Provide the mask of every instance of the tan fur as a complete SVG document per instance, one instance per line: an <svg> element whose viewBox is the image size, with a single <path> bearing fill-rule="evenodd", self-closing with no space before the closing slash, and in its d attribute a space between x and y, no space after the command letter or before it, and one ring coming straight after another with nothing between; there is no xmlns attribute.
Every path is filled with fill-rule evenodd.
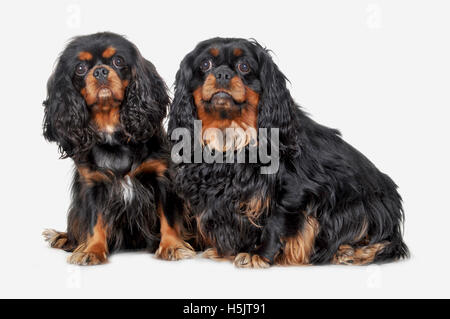
<svg viewBox="0 0 450 319"><path fill-rule="evenodd" d="M208 242L210 241L209 240L206 235L203 231L202 222L201 223L202 214L199 215L195 217L197 226L197 241L203 245L203 246L207 246L207 244L212 244ZM212 246L214 245L209 245Z"/></svg>
<svg viewBox="0 0 450 319"><path fill-rule="evenodd" d="M249 200L250 201L240 203L240 212L244 214L253 225L257 227L261 227L261 226L257 224L257 220L261 214L269 208L270 204L270 199L271 198L267 197L265 199L260 196L256 196Z"/></svg>
<svg viewBox="0 0 450 319"><path fill-rule="evenodd" d="M186 242L181 239L179 228L177 227L174 228L170 226L164 214L161 203L158 206L158 213L160 217L161 230L161 239L159 247L155 254L159 258L166 260L179 260L187 258L191 258L195 256L195 252L193 248Z"/></svg>
<svg viewBox="0 0 450 319"><path fill-rule="evenodd" d="M203 130L203 134L202 143L203 146L207 145L211 150L215 149L221 152L226 152L229 150L239 150L243 148L248 145L256 146L257 134L255 129L251 127L246 127L246 123L241 123L244 127L240 126L237 122L233 121L230 124L230 126L223 130L220 130L216 128L208 128ZM231 129L233 130L226 130Z"/></svg>
<svg viewBox="0 0 450 319"><path fill-rule="evenodd" d="M113 56L116 52L116 49L113 47L111 46L104 50L103 54L102 52L102 57L105 58L109 58Z"/></svg>
<svg viewBox="0 0 450 319"><path fill-rule="evenodd" d="M239 268L269 268L270 266L269 262L264 258L258 255L254 255L247 253L240 253L235 257L234 261L234 265Z"/></svg>
<svg viewBox="0 0 450 319"><path fill-rule="evenodd" d="M282 252L276 259L276 263L282 265L305 265L309 264L310 257L314 250L315 238L319 230L319 223L315 218L311 216L307 216L303 229L299 232L297 236L283 239L284 243L283 247Z"/></svg>
<svg viewBox="0 0 450 319"><path fill-rule="evenodd" d="M166 161L158 159L152 159L142 163L141 165L127 175L131 176L129 177L134 177L140 174L145 173L154 173L160 177L164 176L164 175L167 170L168 165Z"/></svg>
<svg viewBox="0 0 450 319"><path fill-rule="evenodd" d="M120 122L119 106L125 95L125 90L128 85L128 81L126 80L122 81L117 73L110 66L104 65L100 66L109 70L107 81L107 84L100 84L93 75L96 68L92 68L87 74L85 82L85 86L80 92L84 98L87 105L91 107L93 121L99 130L111 133L116 129Z"/></svg>
<svg viewBox="0 0 450 319"><path fill-rule="evenodd" d="M360 247L353 247L349 245L341 245L338 250L338 251L334 256L332 263L336 264L355 265L364 265L372 263L378 252L382 251L388 244L388 242L383 242L374 244Z"/></svg>
<svg viewBox="0 0 450 319"><path fill-rule="evenodd" d="M115 130L120 121L119 107L115 106L107 110L102 111L94 112L93 117L93 119L98 128L103 131L111 133Z"/></svg>
<svg viewBox="0 0 450 319"><path fill-rule="evenodd" d="M362 223L361 229L359 234L355 237L354 242L357 243L361 242L362 241L367 241L367 236L368 226L369 226L367 221L365 218Z"/></svg>
<svg viewBox="0 0 450 319"><path fill-rule="evenodd" d="M68 259L69 263L80 265L95 265L105 263L107 260L108 249L107 236L107 231L105 226L102 220L101 214L98 214L96 224L93 230L93 234L88 236L87 240L79 245Z"/></svg>
<svg viewBox="0 0 450 319"><path fill-rule="evenodd" d="M233 51L234 56L237 56L238 57L242 55L243 54L242 49L238 48L235 48Z"/></svg>
<svg viewBox="0 0 450 319"><path fill-rule="evenodd" d="M49 242L49 243L52 248L61 249L69 251L75 249L69 242L68 237L66 232L59 232L53 229L45 229L42 234L47 242Z"/></svg>
<svg viewBox="0 0 450 319"><path fill-rule="evenodd" d="M80 175L82 182L83 182L88 185L91 185L95 183L102 182L110 182L111 180L109 176L102 172L92 170L85 166L77 166L77 169Z"/></svg>
<svg viewBox="0 0 450 319"><path fill-rule="evenodd" d="M193 93L194 100L197 110L198 117L202 122L202 144L221 152L225 152L229 150L238 150L252 143L256 143L257 139L257 109L259 101L259 95L244 84L240 78L236 76L231 79L229 89L221 88L217 88L216 81L214 75L210 74L206 79L203 85L196 89ZM219 112L209 112L205 109L204 102L210 101L213 95L218 92L225 92L231 95L234 101L241 103L246 102L246 106L242 110L232 109L232 105L226 104L219 107L226 109L229 115L226 119L222 118ZM225 136L225 140L220 139L221 136ZM234 129L226 131L227 128Z"/></svg>
<svg viewBox="0 0 450 319"><path fill-rule="evenodd" d="M203 258L211 259L217 261L230 261L234 260L234 256L227 256L227 257L219 255L216 249L214 248L209 248L205 250L202 255Z"/></svg>
<svg viewBox="0 0 450 319"><path fill-rule="evenodd" d="M125 89L128 83L127 81L122 81L119 76L114 69L107 65L99 65L99 66L92 68L88 73L86 77L84 95L87 105L91 106L93 105L97 105L100 107L106 107L110 108L114 103L117 104L114 100L121 101L124 97ZM107 81L108 79L108 84L106 86L100 85L96 79L93 74L98 67L104 67L109 71ZM104 87L109 88L112 94L113 95L100 99L98 95L99 90Z"/></svg>
<svg viewBox="0 0 450 319"><path fill-rule="evenodd" d="M215 93L221 92L225 92L231 95L236 102L241 103L245 101L245 86L241 79L237 76L234 76L230 81L229 88L221 88L217 87L216 79L213 74L209 74L206 78L202 86L202 97L204 101L209 101Z"/></svg>
<svg viewBox="0 0 450 319"><path fill-rule="evenodd" d="M219 54L219 50L216 48L211 48L209 51L212 56L217 57Z"/></svg>
<svg viewBox="0 0 450 319"><path fill-rule="evenodd" d="M79 60L83 61L87 61L92 60L93 57L91 53L86 51L83 51L79 52L78 56Z"/></svg>

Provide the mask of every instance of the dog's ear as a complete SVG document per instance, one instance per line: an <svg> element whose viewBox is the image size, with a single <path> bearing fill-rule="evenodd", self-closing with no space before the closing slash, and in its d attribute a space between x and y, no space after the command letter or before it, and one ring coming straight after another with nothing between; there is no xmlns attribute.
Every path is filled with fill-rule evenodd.
<svg viewBox="0 0 450 319"><path fill-rule="evenodd" d="M166 84L157 72L153 64L142 57L136 49L137 55L135 62L131 67L132 78L126 90L126 96L120 112L121 121L128 136L132 142L139 143L145 142L151 137L162 129L162 123L167 113L167 109L170 101Z"/></svg>
<svg viewBox="0 0 450 319"><path fill-rule="evenodd" d="M173 130L177 128L186 128L192 131L193 129L193 120L197 118L197 113L192 94L190 90L190 86L193 76L192 64L194 59L194 53L190 52L181 62L180 67L176 75L174 99L170 108L168 129L169 137L171 136Z"/></svg>
<svg viewBox="0 0 450 319"><path fill-rule="evenodd" d="M252 42L257 54L259 69L259 76L262 89L258 110L258 127L263 128L279 128L280 147L287 146L295 142L297 129L296 125L299 112L298 107L293 100L286 85L287 79L274 62L268 51L256 42Z"/></svg>
<svg viewBox="0 0 450 319"><path fill-rule="evenodd" d="M72 82L68 68L60 57L53 73L50 77L47 84L47 98L44 102L44 110L43 135L48 141L57 142L59 146L59 150L62 158L71 157L76 157L81 154L90 147L94 138L94 132L90 126L90 116L84 100L80 93L76 90Z"/></svg>

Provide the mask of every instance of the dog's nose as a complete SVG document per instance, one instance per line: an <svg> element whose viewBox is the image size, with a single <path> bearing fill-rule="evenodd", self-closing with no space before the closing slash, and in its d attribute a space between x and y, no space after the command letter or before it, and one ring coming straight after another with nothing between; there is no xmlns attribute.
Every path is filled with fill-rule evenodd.
<svg viewBox="0 0 450 319"><path fill-rule="evenodd" d="M107 79L109 72L109 70L107 68L103 67L99 67L94 70L93 75L98 81L105 81Z"/></svg>
<svg viewBox="0 0 450 319"><path fill-rule="evenodd" d="M234 74L234 72L227 66L221 66L217 68L216 68L213 73L216 79L217 84L220 86L228 86L230 81Z"/></svg>

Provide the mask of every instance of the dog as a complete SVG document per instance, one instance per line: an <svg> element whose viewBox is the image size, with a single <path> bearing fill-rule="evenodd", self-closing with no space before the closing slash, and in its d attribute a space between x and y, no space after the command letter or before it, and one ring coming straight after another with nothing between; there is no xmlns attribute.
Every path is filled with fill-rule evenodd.
<svg viewBox="0 0 450 319"><path fill-rule="evenodd" d="M264 268L274 265L347 264L358 265L386 262L408 257L409 251L402 238L404 218L401 198L392 179L381 172L362 154L343 140L339 131L317 124L295 103L286 85L287 80L272 59L268 50L254 40L231 38L215 38L199 43L194 50L185 56L176 75L174 99L170 108L168 131L174 143L182 142L176 132L177 128L184 128L195 135L195 121L201 121L201 149L207 148L216 153L230 152L249 154L255 131L261 128L277 132L277 145L269 143L271 150L278 152L279 166L275 172L263 175L261 169L267 165L259 159L252 163L233 163L181 161L177 164L175 182L176 188L193 220L197 235L197 244L208 258L232 260L237 267L250 268ZM253 133L235 134L241 142L224 144L218 135L231 128ZM262 139L258 131L255 144L261 144ZM199 142L193 138L189 143Z"/></svg>
<svg viewBox="0 0 450 319"><path fill-rule="evenodd" d="M43 131L45 139L58 144L62 158L71 158L75 165L72 187L72 201L69 210L67 232L59 232L49 229L43 234L52 247L63 249L72 253L68 259L69 263L81 265L93 265L105 263L109 254L120 249L147 249L163 259L176 260L191 257L195 254L191 246L182 240L181 205L172 188L169 142L162 123L170 101L165 83L158 74L153 64L142 57L135 45L120 35L106 32L73 38L61 55L47 85L47 98L44 102L45 109Z"/></svg>

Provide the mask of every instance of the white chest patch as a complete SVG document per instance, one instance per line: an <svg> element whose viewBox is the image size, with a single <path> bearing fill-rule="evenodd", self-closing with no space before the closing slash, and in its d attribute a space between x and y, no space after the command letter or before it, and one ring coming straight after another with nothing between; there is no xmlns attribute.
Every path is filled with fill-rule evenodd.
<svg viewBox="0 0 450 319"><path fill-rule="evenodd" d="M122 196L125 203L128 204L132 201L134 197L134 193L133 184L130 177L129 176L125 176L124 180L121 181L122 191Z"/></svg>
<svg viewBox="0 0 450 319"><path fill-rule="evenodd" d="M109 144L112 143L113 139L112 133L114 132L108 132L103 134L103 139L104 137L105 142Z"/></svg>

